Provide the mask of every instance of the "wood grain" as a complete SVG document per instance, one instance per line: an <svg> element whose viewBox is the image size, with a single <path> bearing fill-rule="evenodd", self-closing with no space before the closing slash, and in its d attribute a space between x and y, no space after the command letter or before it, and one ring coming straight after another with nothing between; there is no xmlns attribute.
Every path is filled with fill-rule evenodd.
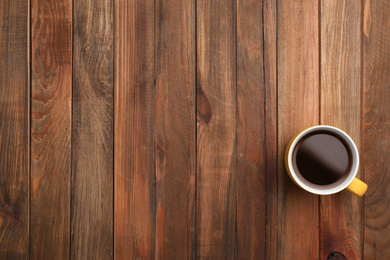
<svg viewBox="0 0 390 260"><path fill-rule="evenodd" d="M32 38L32 104L31 141L31 215L30 238L30 259L65 259L70 257L70 181L71 167L70 163L71 115L72 67L72 2L67 0L56 1L44 0L33 0L31 4L32 8L31 16Z"/></svg>
<svg viewBox="0 0 390 260"><path fill-rule="evenodd" d="M214 1L198 0L197 5L197 129L197 199L196 222L196 258L216 258L231 259L235 258L236 236L235 228L236 222L236 117L236 46L235 42L236 36L236 19L235 14L236 10L235 1Z"/></svg>
<svg viewBox="0 0 390 260"><path fill-rule="evenodd" d="M237 258L242 259L260 259L265 257L265 242L266 210L266 155L265 136L267 121L265 106L266 91L264 82L263 47L263 15L262 1L252 0L254 1L237 0L237 129L237 217Z"/></svg>
<svg viewBox="0 0 390 260"><path fill-rule="evenodd" d="M318 196L310 194L297 186L289 179L284 167L284 154L287 143L297 132L319 123L319 78L318 3L305 0L295 1L279 0L277 9L278 15L277 49L278 53L277 61L278 67L278 148L279 164L278 197L278 254L277 259L295 259L298 255L300 259L318 259Z"/></svg>
<svg viewBox="0 0 390 260"><path fill-rule="evenodd" d="M29 247L29 145L29 130L30 126L29 117L29 101L30 95L28 67L28 21L29 14L27 1L17 0L7 0L1 2L0 9L0 107L0 259L27 259Z"/></svg>
<svg viewBox="0 0 390 260"><path fill-rule="evenodd" d="M155 93L154 78L154 6L152 1L123 0L116 2L115 9L115 91L115 152L114 156L115 168L115 259L155 259L155 174L154 137L153 133L154 129L155 110L154 97Z"/></svg>
<svg viewBox="0 0 390 260"><path fill-rule="evenodd" d="M364 179L368 183L369 188L365 196L365 205L364 216L365 220L364 237L364 253L365 259L387 259L390 255L390 192L389 188L390 184L390 163L387 157L390 146L389 140L390 118L390 35L389 31L390 25L390 3L387 1L381 1L377 0L373 1L365 0L364 5L363 50L364 67L363 76L363 145L363 161Z"/></svg>
<svg viewBox="0 0 390 260"><path fill-rule="evenodd" d="M321 1L321 95L321 116L320 120L321 124L330 125L340 128L350 135L359 149L360 145L360 132L361 126L360 117L361 69L361 5L346 1ZM328 259L328 255L333 252L340 252L348 259L362 259L362 220L361 216L363 199L347 191L330 196L322 196L320 200L320 259Z"/></svg>
<svg viewBox="0 0 390 260"><path fill-rule="evenodd" d="M278 131L277 108L277 54L276 56L277 48L276 40L277 28L277 16L276 8L277 0L263 0L263 29L264 63L265 105L265 135L264 139L265 143L265 162L266 184L266 232L265 241L266 245L265 252L265 259L277 259L277 237L278 211L277 207L278 199L277 195L278 187L278 153L277 149L278 145L277 140Z"/></svg>
<svg viewBox="0 0 390 260"><path fill-rule="evenodd" d="M389 149L390 107L390 4L384 0L342 1L277 0L171 1L103 0L99 1L43 0L3 0L0 7L0 259L207 259L387 259L390 254L389 163L386 157ZM317 197L295 186L285 172L283 160L287 142L299 130L322 123L337 126L352 136L360 151L360 177L370 186L365 196L360 198L346 191L330 196Z"/></svg>
<svg viewBox="0 0 390 260"><path fill-rule="evenodd" d="M85 0L87 1L74 1L74 23L73 30L74 34L73 65L73 114L72 137L72 177L71 186L72 190L71 223L71 257L78 259L113 259L113 49L113 2L109 0L99 1Z"/></svg>
<svg viewBox="0 0 390 260"><path fill-rule="evenodd" d="M157 0L155 8L156 66L156 113L155 143L156 165L156 258L161 259L188 259L193 256L194 246L194 226L196 161L195 89L195 1L165 0Z"/></svg>

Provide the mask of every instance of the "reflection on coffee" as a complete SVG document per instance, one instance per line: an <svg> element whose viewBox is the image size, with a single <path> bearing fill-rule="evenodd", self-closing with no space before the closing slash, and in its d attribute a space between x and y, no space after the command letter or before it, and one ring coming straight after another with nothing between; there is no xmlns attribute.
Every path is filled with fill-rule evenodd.
<svg viewBox="0 0 390 260"><path fill-rule="evenodd" d="M347 144L342 139L332 132L322 130L320 131L315 131L309 134L300 140L293 151L293 165L295 172L311 183L319 185L328 185L336 182L348 174L352 166L351 152Z"/></svg>

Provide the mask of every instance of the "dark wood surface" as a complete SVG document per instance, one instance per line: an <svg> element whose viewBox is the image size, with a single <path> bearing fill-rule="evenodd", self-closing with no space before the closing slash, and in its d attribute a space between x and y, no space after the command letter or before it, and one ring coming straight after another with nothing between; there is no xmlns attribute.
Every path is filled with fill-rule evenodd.
<svg viewBox="0 0 390 260"><path fill-rule="evenodd" d="M305 128L319 124L319 52L318 21L319 11L318 2L302 0L297 1L279 0L277 4L277 66L278 82L277 87L278 91L277 102L278 124L278 209L277 216L278 220L277 233L277 259L291 259L298 255L303 259L318 259L318 223L319 219L318 210L318 196L308 193L294 185L291 180L286 174L283 161L286 145L295 134Z"/></svg>
<svg viewBox="0 0 390 260"><path fill-rule="evenodd" d="M29 6L27 1L17 0L6 0L1 3L0 10L0 84L0 175L0 259L26 259L29 254L29 232L30 192L29 178L30 170L30 90L29 55Z"/></svg>
<svg viewBox="0 0 390 260"><path fill-rule="evenodd" d="M35 259L58 259L69 258L70 224L70 203L71 143L71 129L72 115L71 111L72 79L72 8L71 1L65 0L55 2L51 1L33 0L31 5L31 151L30 192L30 234L41 234L34 237L30 236L30 258ZM50 247L53 250L45 250Z"/></svg>
<svg viewBox="0 0 390 260"><path fill-rule="evenodd" d="M237 213L236 202L237 177L236 172L236 128L237 124L236 73L236 40L235 7L233 1L212 1L198 0L197 5L197 83L196 87L197 97L197 157L196 222L196 233L195 256L199 258L207 258L226 259L235 255L236 231L236 217Z"/></svg>
<svg viewBox="0 0 390 260"><path fill-rule="evenodd" d="M73 68L72 117L71 162L72 166L71 179L71 206L70 210L71 224L70 255L72 259L109 259L113 257L114 212L113 193L114 168L113 160L114 96L113 92L114 68L113 41L114 37L113 18L114 13L112 1L108 0L98 1L86 0L73 2Z"/></svg>
<svg viewBox="0 0 390 260"><path fill-rule="evenodd" d="M193 1L168 0L156 0L155 5L155 24L154 28L155 42L155 101L154 105L155 111L154 149L155 153L155 199L156 259L190 259L194 253L195 233L195 189L196 171L195 84L196 80L195 61L195 5ZM146 104L154 100L145 100Z"/></svg>
<svg viewBox="0 0 390 260"><path fill-rule="evenodd" d="M348 1L321 1L321 10L320 43L321 47L320 58L320 123L335 126L345 130L354 140L359 150L361 151L361 97L361 67L356 65L361 63L361 5ZM341 252L348 259L362 259L363 253L363 236L362 224L363 200L347 191L331 196L320 197L320 227L320 258L325 260L331 250ZM357 176L362 176L360 171Z"/></svg>
<svg viewBox="0 0 390 260"><path fill-rule="evenodd" d="M155 117L155 96L154 47L155 43L154 28L154 4L150 1L132 1L122 0L115 3L115 57L115 76L114 80L115 88L115 119L114 158L115 186L114 237L114 254L117 259L155 259L156 232L155 183L155 149L154 145Z"/></svg>
<svg viewBox="0 0 390 260"><path fill-rule="evenodd" d="M236 170L237 192L236 196L237 218L237 258L242 259L260 259L265 257L266 216L266 179L267 166L266 151L266 131L268 124L265 115L265 109L267 93L264 82L264 53L262 1L252 0L254 1L237 1L237 60L236 65L237 73L236 88L237 102L236 143L237 163ZM252 120L257 117L260 120Z"/></svg>
<svg viewBox="0 0 390 260"><path fill-rule="evenodd" d="M362 170L364 179L370 186L364 201L363 238L363 252L367 259L387 259L390 255L390 206L390 194L389 190L390 184L390 161L385 157L390 147L389 139L390 117L390 36L388 29L390 26L390 4L385 1L372 1L364 0L364 13L362 43L363 47L362 81L362 128L361 132L362 144L362 155L363 165Z"/></svg>
<svg viewBox="0 0 390 260"><path fill-rule="evenodd" d="M343 259L386 259L390 257L390 182L388 153L390 136L390 4L384 0L340 1L278 0L169 1L107 0L102 1L6 0L0 7L0 259ZM362 199L346 191L330 196L313 196L294 185L284 170L284 150L289 139L298 131L318 123L340 127L353 137L360 152L360 169L358 174L370 187Z"/></svg>

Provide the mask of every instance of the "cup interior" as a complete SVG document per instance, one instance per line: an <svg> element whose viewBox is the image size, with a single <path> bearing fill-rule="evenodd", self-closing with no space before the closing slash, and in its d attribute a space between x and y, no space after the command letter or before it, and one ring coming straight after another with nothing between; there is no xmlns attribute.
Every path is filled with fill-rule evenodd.
<svg viewBox="0 0 390 260"><path fill-rule="evenodd" d="M340 129L332 126L323 125L319 125L306 129L298 134L296 137L294 137L287 148L286 155L286 163L287 169L291 177L299 186L308 191L315 194L322 195L334 194L346 188L352 181L355 177L357 173L359 165L359 157L358 150L355 144L350 136ZM344 176L335 182L325 185L320 185L312 183L305 179L299 172L295 170L293 162L293 154L295 149L297 145L303 138L316 131L324 131L331 132L344 141L345 145L347 145L350 151L351 161L351 166L348 173Z"/></svg>

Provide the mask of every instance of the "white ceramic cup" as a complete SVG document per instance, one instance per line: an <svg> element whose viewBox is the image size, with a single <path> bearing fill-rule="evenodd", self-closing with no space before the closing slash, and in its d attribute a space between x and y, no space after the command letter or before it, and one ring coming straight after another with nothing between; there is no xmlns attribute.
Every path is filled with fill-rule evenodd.
<svg viewBox="0 0 390 260"><path fill-rule="evenodd" d="M336 193L346 189L359 196L363 196L369 186L356 177L359 166L359 155L357 147L350 136L343 131L333 126L322 125L318 125L306 129L300 132L294 137L291 140L286 149L285 158L285 165L290 178L300 187L305 190L314 194L323 195L328 195ZM293 156L294 150L301 139L318 131L333 133L337 138L342 139L343 143L348 146L350 153L350 158L351 166L349 172L344 177L333 183L325 185L320 185L312 183L307 180L298 172L297 173L294 167Z"/></svg>

